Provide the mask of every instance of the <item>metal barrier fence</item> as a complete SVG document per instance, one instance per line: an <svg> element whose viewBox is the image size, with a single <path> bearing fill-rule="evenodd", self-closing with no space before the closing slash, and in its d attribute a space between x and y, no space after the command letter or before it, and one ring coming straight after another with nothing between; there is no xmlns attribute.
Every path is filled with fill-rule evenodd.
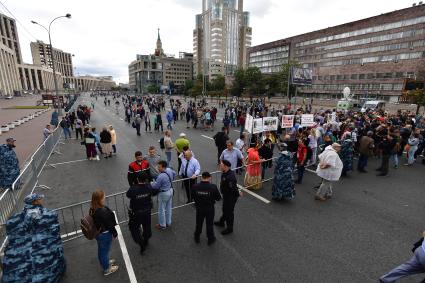
<svg viewBox="0 0 425 283"><path fill-rule="evenodd" d="M38 179L44 166L51 155L55 150L56 145L59 143L62 132L60 128L56 128L53 132L37 149L34 154L30 157L28 162L17 178L13 183L11 188L6 189L0 196L0 239L2 243L4 243L5 235L5 223L10 216L15 212L20 210L23 206L23 197L28 194L33 192L36 187L47 189L50 189L46 186L38 184Z"/></svg>
<svg viewBox="0 0 425 283"><path fill-rule="evenodd" d="M59 221L61 228L62 238L64 242L70 241L83 236L80 227L80 220L89 213L91 202L92 201L88 200L83 202L62 207L55 209L58 214ZM107 206L117 214L118 224L128 222L128 216L129 200L126 196L126 191L105 196ZM186 178L173 181L173 185L174 191L172 208L175 209L190 205L193 203L187 203L187 198L184 183L192 178ZM212 178L211 183L215 184L220 188L221 175L221 171L211 172ZM158 215L158 204L157 197L153 197L153 204L152 215ZM244 174L236 176L239 178L238 183L243 182ZM246 169L246 165L233 169L234 171L242 169ZM273 180L273 178L269 178L261 181L263 183ZM279 157L275 157L264 161L265 162L274 160ZM201 176L197 176L197 182L199 182ZM244 188L249 188L257 184L253 184Z"/></svg>

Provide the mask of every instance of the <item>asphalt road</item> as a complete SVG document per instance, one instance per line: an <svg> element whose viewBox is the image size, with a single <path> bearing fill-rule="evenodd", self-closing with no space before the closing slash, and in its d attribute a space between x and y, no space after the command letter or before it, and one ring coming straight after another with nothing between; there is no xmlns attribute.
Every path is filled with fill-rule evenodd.
<svg viewBox="0 0 425 283"><path fill-rule="evenodd" d="M424 197L425 179L423 175L425 167L419 163L412 167L391 170L389 177L377 178L373 169L377 166L377 160L371 160L368 174L353 172L335 186L333 199L324 203L314 201L314 191L312 187L320 181L314 173L306 172L304 183L296 187L297 193L295 200L284 202L271 202L271 184L267 183L261 191L255 193L270 201L270 204L248 194L238 200L236 207L235 231L232 235L222 236L216 228L217 241L212 247L207 246L205 233L201 237L201 244L194 244L193 237L195 215L193 206L186 206L174 210L172 228L164 231L154 230L150 245L143 256L139 255L137 245L132 241L126 223L120 225L124 242L129 256L123 256L123 245L114 240L111 256L117 259L121 270L105 279L97 262L96 243L82 238L65 243L65 251L69 267L63 282L133 282L124 263L125 259L130 262L137 282L375 282L383 274L410 257L412 244L417 241L424 229L422 216L425 212ZM114 124L118 137L118 154L111 159L90 162L85 160L85 150L76 140L67 141L58 148L62 155L54 154L48 164L56 164L54 168L47 166L40 177L40 184L51 186L52 190L45 190L47 207L54 208L89 200L93 189L102 188L109 195L127 190L126 171L136 149L145 153L150 145L159 146L160 133L150 133L137 137L134 129L122 120L122 116L116 115L114 107L104 107L100 98L92 116L91 124L99 129L104 125ZM216 171L216 148L211 138L215 132L191 129L186 129L186 122L180 121L174 126L173 141L181 131L187 134L196 157L200 161L203 170ZM424 276L418 275L401 282L418 282ZM216 216L221 216L221 202L216 207ZM230 136L234 141L238 134L233 128ZM176 155L173 155L173 166L177 167ZM153 226L158 219L155 214L152 219ZM78 161L73 163L57 164L70 161Z"/></svg>

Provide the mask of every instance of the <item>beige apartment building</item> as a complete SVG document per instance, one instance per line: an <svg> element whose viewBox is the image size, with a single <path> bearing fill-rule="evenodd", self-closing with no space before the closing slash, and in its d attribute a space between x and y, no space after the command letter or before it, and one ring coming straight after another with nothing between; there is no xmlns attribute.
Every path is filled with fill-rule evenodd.
<svg viewBox="0 0 425 283"><path fill-rule="evenodd" d="M22 56L20 48L19 38L16 25L15 20L7 16L0 13L0 39L1 43L2 43L11 49L12 49L15 54L15 59L17 64L21 64L22 62Z"/></svg>
<svg viewBox="0 0 425 283"><path fill-rule="evenodd" d="M0 42L0 96L9 96L14 95L14 91L19 91L21 88L18 74L17 70L16 57L15 59L16 53L12 49Z"/></svg>
<svg viewBox="0 0 425 283"><path fill-rule="evenodd" d="M40 93L54 90L55 88L53 74L53 70L45 66L29 64L19 64L18 68L21 80L22 89L28 91L36 93ZM56 77L58 84L59 89L62 90L63 82L63 78L62 73L56 72Z"/></svg>

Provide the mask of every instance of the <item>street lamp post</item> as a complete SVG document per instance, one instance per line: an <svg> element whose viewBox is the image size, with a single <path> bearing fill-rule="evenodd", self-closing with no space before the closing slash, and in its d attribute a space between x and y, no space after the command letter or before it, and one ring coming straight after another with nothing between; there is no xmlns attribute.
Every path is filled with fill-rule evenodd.
<svg viewBox="0 0 425 283"><path fill-rule="evenodd" d="M49 42L50 52L52 63L53 76L55 88L56 98L57 96L58 114L62 116L62 109L60 103L58 86L57 77L56 79L55 61L53 53L53 50L51 36L51 26L54 21L60 18L66 18L70 19L71 17L71 13L70 15L69 13L64 16L60 16L53 19L50 23L48 28L42 25L35 21L31 21L31 23L38 25L45 29L48 33L49 38Z"/></svg>

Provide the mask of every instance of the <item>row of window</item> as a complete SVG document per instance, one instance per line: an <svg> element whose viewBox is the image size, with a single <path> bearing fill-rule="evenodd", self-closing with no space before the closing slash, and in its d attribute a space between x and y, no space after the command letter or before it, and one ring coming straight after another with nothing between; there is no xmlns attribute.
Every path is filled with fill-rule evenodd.
<svg viewBox="0 0 425 283"><path fill-rule="evenodd" d="M276 66L280 67L284 64L288 62L288 61L287 57L286 59L282 58L282 59L273 60L257 62L251 62L250 61L249 66L255 66L260 68L263 67L267 67Z"/></svg>
<svg viewBox="0 0 425 283"><path fill-rule="evenodd" d="M252 63L265 61L279 59L284 58L288 58L289 54L288 52L282 52L278 53L275 53L267 55L255 56L250 56L250 62L252 62Z"/></svg>
<svg viewBox="0 0 425 283"><path fill-rule="evenodd" d="M344 84L314 84L310 86L304 86L300 88L305 89L310 89L330 91L341 91L346 87L348 86L351 90L358 90L371 91L375 90L392 91L401 91L403 88L403 84L397 84L399 83L394 84L388 83L372 83L368 84L348 84L350 85Z"/></svg>
<svg viewBox="0 0 425 283"><path fill-rule="evenodd" d="M250 53L250 57L260 56L262 55L266 55L279 52L284 52L289 50L289 46L278 46L280 47L272 48L260 51Z"/></svg>
<svg viewBox="0 0 425 283"><path fill-rule="evenodd" d="M407 53L391 55L376 56L372 57L362 58L350 59L337 61L310 63L303 64L303 68L325 67L336 66L359 64L374 63L381 62L391 62L398 63L399 60L409 60L416 59L425 58L425 52L415 52L413 53Z"/></svg>
<svg viewBox="0 0 425 283"><path fill-rule="evenodd" d="M363 35L371 33L380 32L393 29L409 26L422 23L425 23L425 16L415 18L396 22L362 29L339 34L315 39L302 42L296 44L296 47L300 47L304 46L331 41L350 37Z"/></svg>
<svg viewBox="0 0 425 283"><path fill-rule="evenodd" d="M349 80L353 80L374 79L379 79L400 78L409 78L414 77L415 73L413 72L391 72L387 73L378 73L356 74L335 75L317 76L313 76L313 81L320 80L318 81L326 80L324 81L345 80L343 81Z"/></svg>

